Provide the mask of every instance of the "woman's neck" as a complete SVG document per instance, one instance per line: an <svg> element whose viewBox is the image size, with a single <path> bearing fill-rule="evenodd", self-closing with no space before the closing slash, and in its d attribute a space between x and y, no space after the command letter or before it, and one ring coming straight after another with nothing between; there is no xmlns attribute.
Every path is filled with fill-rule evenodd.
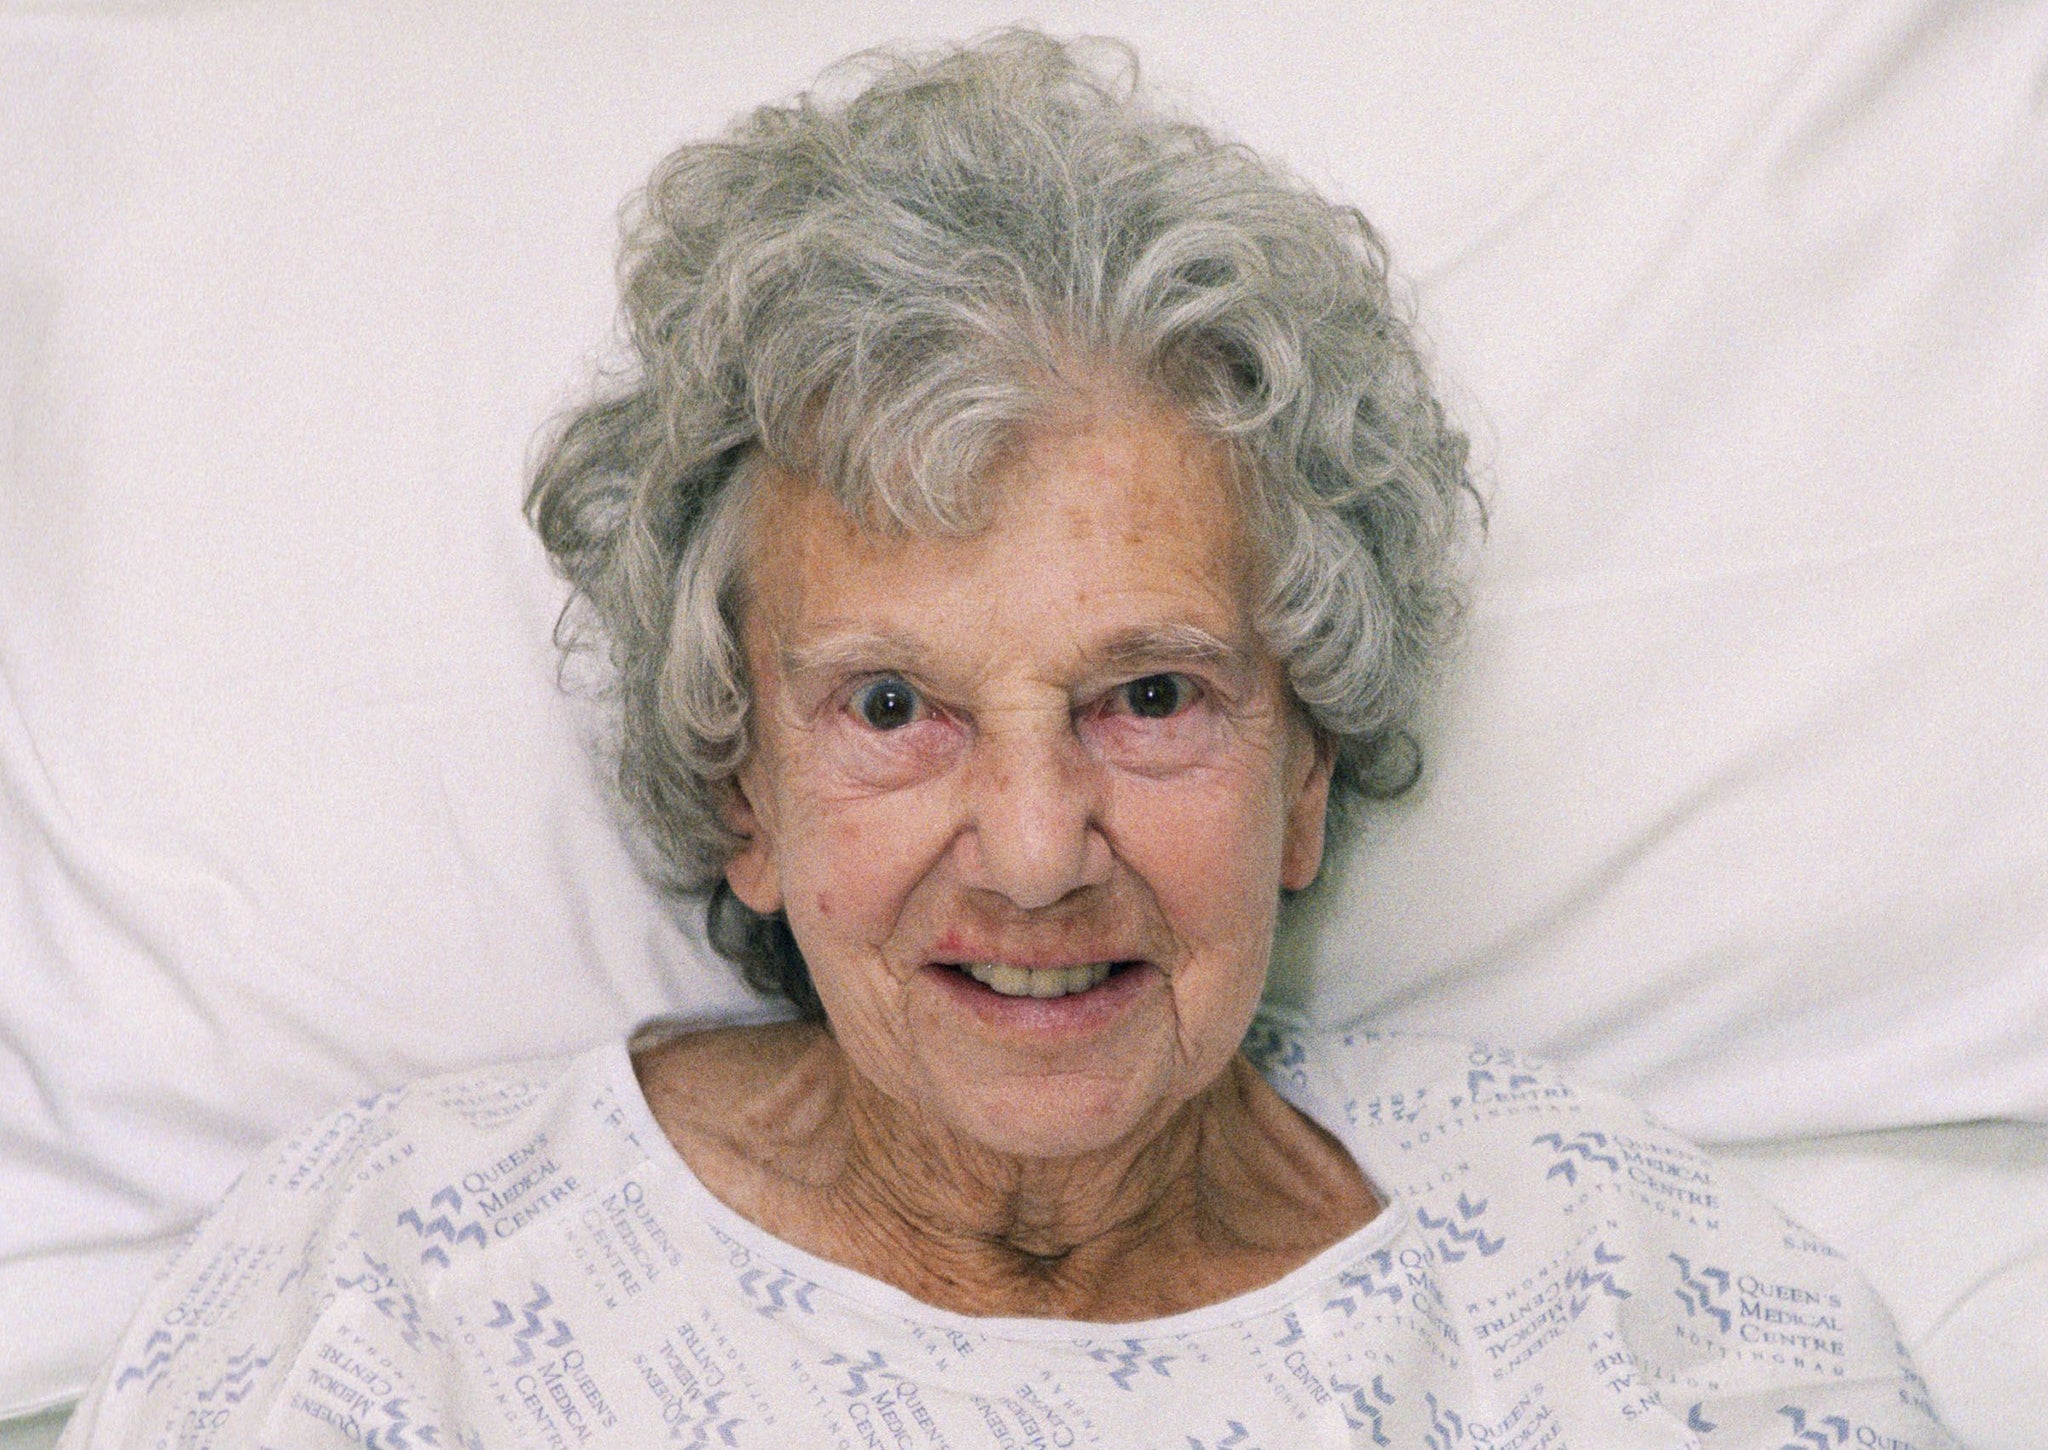
<svg viewBox="0 0 2048 1450"><path fill-rule="evenodd" d="M761 1228L818 1256L893 1284L925 1302L967 1314L1114 1321L1154 1317L1214 1303L1269 1283L1367 1222L1378 1208L1369 1186L1341 1146L1283 1101L1240 1056L1219 1079L1141 1136L1074 1158L1020 1158L989 1151L865 1081L823 1029L791 1026L698 1034L648 1054L638 1064L651 1107L674 1145L713 1194Z"/></svg>

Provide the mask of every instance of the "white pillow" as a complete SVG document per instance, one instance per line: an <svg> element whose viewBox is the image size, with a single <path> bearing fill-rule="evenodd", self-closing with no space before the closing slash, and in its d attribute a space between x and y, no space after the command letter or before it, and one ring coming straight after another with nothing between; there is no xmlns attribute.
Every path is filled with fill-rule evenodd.
<svg viewBox="0 0 2048 1450"><path fill-rule="evenodd" d="M1325 1012L1518 1039L1627 1089L1696 1136L1727 1140L2048 1113L2048 426L2048 114L2038 101L2042 11L1891 6L1791 14L1630 17L1642 48L1505 96L1456 76L1446 110L1476 95L1490 122L1543 138L1493 180L1494 213L1419 231L1425 317L1476 406L1498 494L1469 650L1426 733L1436 768L1416 797L1383 814L1298 924L1287 988ZM1557 35L1560 58L1589 35Z"/></svg>
<svg viewBox="0 0 2048 1450"><path fill-rule="evenodd" d="M970 33L1013 17L993 4L523 7L448 0L407 7L22 6L0 11L0 1042L0 1306L1 1414L74 1394L160 1253L267 1136L339 1100L430 1070L587 1043L657 1009L760 1010L633 873L582 745L590 722L556 693L549 630L560 595L517 515L530 436L590 376L609 330L614 207L662 153L867 42ZM1523 1040L1635 1092L1682 1128L1726 1138L2048 1111L2044 689L2042 120L2028 100L2039 12L1750 6L1378 8L1333 1L1263 8L1045 5L1051 27L1127 34L1163 88L1366 209L1387 230L1487 467L1495 514L1469 647L1424 735L1432 772L1413 797L1381 812L1291 922L1276 989L1322 1010Z"/></svg>

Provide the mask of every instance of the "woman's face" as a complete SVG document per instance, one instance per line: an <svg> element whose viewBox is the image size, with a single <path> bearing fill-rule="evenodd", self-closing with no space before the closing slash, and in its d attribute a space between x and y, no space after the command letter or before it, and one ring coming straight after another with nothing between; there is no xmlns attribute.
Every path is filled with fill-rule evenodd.
<svg viewBox="0 0 2048 1450"><path fill-rule="evenodd" d="M856 1069L885 1094L996 1152L1044 1158L1096 1150L1152 1131L1223 1069L1248 1026L1266 975L1280 888L1306 886L1319 866L1330 761L1287 698L1282 670L1254 635L1252 560L1223 449L1159 405L1128 403L1035 436L991 481L1000 504L984 532L964 540L867 533L820 488L768 471L754 499L744 642L755 693L754 746L733 811L749 840L727 872L737 896L756 911L785 910L839 1043Z"/></svg>

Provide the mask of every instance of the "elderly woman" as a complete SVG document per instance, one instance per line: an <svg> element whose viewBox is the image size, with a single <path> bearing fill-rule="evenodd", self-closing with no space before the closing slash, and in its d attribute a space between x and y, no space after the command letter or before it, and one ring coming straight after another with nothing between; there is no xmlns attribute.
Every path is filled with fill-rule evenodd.
<svg viewBox="0 0 2048 1450"><path fill-rule="evenodd" d="M1398 788L1414 766L1399 729L1455 619L1454 568L1471 514L1464 445L1428 389L1371 229L1244 151L1149 109L1097 53L1014 32L929 59L870 61L855 94L767 109L664 162L629 227L623 280L636 367L621 389L568 418L540 462L529 510L575 593L571 635L598 642L616 680L619 781L667 882L710 897L711 938L791 1014L768 1025L657 1029L575 1059L434 1080L345 1109L255 1167L148 1302L70 1444L614 1446L1714 1446L1947 1445L1876 1302L1840 1260L1639 1113L1506 1051L1325 1032L1258 1014L1280 898L1316 878L1332 798Z"/></svg>

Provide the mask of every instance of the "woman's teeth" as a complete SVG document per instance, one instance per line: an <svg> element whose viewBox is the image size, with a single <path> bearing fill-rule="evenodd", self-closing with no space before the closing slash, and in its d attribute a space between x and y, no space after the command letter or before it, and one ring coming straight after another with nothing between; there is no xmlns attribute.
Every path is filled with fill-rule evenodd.
<svg viewBox="0 0 2048 1450"><path fill-rule="evenodd" d="M961 970L999 994L1014 997L1055 998L1085 991L1101 983L1112 973L1114 963L1103 962L1064 968L1029 969L1003 964L963 964Z"/></svg>

